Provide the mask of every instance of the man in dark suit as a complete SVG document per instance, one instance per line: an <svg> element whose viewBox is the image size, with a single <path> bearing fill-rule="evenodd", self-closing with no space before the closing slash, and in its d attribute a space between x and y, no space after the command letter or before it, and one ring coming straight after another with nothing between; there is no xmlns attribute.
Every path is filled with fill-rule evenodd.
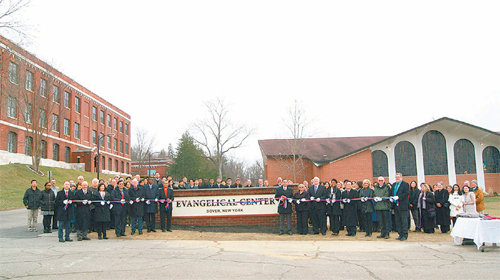
<svg viewBox="0 0 500 280"><path fill-rule="evenodd" d="M249 188L253 187L252 184L251 180L249 179L248 179L246 184L245 187L245 188Z"/></svg>
<svg viewBox="0 0 500 280"><path fill-rule="evenodd" d="M76 221L78 225L77 238L78 241L87 240L91 240L87 236L90 226L90 207L91 201L93 197L92 193L88 189L88 181L83 181L81 185L82 189L77 191L75 194L75 200L79 200L83 202L77 202L76 213Z"/></svg>
<svg viewBox="0 0 500 280"><path fill-rule="evenodd" d="M337 187L337 183L338 183L336 179L331 179L331 186L327 190L328 197L330 201L327 206L327 211L329 218L330 224L330 228L332 232L332 235L338 235L340 230L341 222L341 218L342 212L340 206L340 202L334 200L341 199L341 190Z"/></svg>
<svg viewBox="0 0 500 280"><path fill-rule="evenodd" d="M326 201L319 201L322 199L327 199L328 195L324 186L319 184L320 179L316 176L313 180L313 185L309 187L308 192L312 200L310 204L310 216L312 221L313 227L313 233L318 235L320 231L324 235L326 235Z"/></svg>
<svg viewBox="0 0 500 280"><path fill-rule="evenodd" d="M127 192L124 188L124 180L119 180L117 189L116 187L111 195L111 199L115 201L122 201L119 203L114 203L114 210L113 214L115 217L115 232L117 237L125 236L126 212L127 214L127 203L128 205L130 200Z"/></svg>
<svg viewBox="0 0 500 280"><path fill-rule="evenodd" d="M140 236L142 234L143 226L144 206L144 202L143 200L145 196L145 191L143 186L139 186L137 179L134 178L132 181L132 187L128 191L129 199L133 201L133 204L129 205L130 212L129 210L131 229L131 234L134 235L137 228Z"/></svg>
<svg viewBox="0 0 500 280"><path fill-rule="evenodd" d="M152 199L152 201L150 200L146 200L145 211L146 216L147 232L152 232L150 231L156 232L155 227L155 221L157 209L157 202L153 200L158 199L159 191L158 186L154 185L153 183L153 179L149 177L147 180L149 182L144 186L145 194L145 199Z"/></svg>
<svg viewBox="0 0 500 280"><path fill-rule="evenodd" d="M393 196L392 203L393 201L394 208L396 227L398 230L399 235L397 239L404 242L408 237L408 231L409 207L409 185L407 182L403 181L403 177L401 173L396 173L396 181L393 185L390 195Z"/></svg>
<svg viewBox="0 0 500 280"><path fill-rule="evenodd" d="M70 222L72 218L73 207L69 201L73 198L73 194L70 190L70 182L66 181L63 186L63 190L58 192L55 201L55 207L58 209L56 213L57 219L59 222L58 232L59 242L63 242L67 241L69 242L74 241L70 237ZM63 237L63 229L64 231L64 240Z"/></svg>
<svg viewBox="0 0 500 280"><path fill-rule="evenodd" d="M284 220L286 217L287 223L287 230L288 234L292 234L291 226L291 222L293 195L293 191L291 187L287 187L287 183L285 180L281 187L276 188L275 194L275 198L280 199L278 205L278 212L280 216L280 235L282 235L284 231Z"/></svg>

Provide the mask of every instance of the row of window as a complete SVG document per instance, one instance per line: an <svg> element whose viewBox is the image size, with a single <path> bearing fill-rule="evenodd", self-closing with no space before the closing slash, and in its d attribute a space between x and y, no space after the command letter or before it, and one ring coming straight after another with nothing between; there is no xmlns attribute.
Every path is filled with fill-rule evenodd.
<svg viewBox="0 0 500 280"><path fill-rule="evenodd" d="M17 153L17 134L13 132L8 132L8 146L7 150L12 153ZM25 136L25 155L29 156L33 156L33 139L29 136ZM54 143L52 147L52 159L59 162L60 147L58 143ZM47 153L47 141L42 140L40 144L40 150L42 158L48 158ZM115 160L114 169L115 172L121 171L119 172L125 173L125 163L122 161L120 161L120 170L119 168L118 160ZM64 161L68 163L70 162L70 157L71 151L69 146L65 146L64 153ZM112 158L108 158L108 169L113 171L113 162ZM102 156L102 169L105 170L106 168L106 160L105 156ZM129 163L126 163L126 172L129 173Z"/></svg>
<svg viewBox="0 0 500 280"><path fill-rule="evenodd" d="M440 132L433 130L426 133L422 140L422 145L424 165L424 175L448 175L448 165L445 138ZM476 174L476 162L473 142L466 139L460 139L454 144L455 170L455 174ZM415 147L409 141L401 141L394 147L396 171L401 173L405 176L417 176ZM485 173L500 173L500 154L498 148L491 146L487 146L483 151L483 168ZM383 151L377 150L372 152L373 177L383 176L388 177L388 161L387 156Z"/></svg>
<svg viewBox="0 0 500 280"><path fill-rule="evenodd" d="M129 133L129 124L122 121L119 122L119 130L117 126L118 121L116 117L113 118L113 124L111 121L111 115L107 114L107 121L108 127L115 129L121 133L125 133L128 137ZM9 69L9 79L13 84L18 84L18 66L14 62L10 62ZM8 117L17 118L17 105L17 100L15 97L9 96ZM28 70L26 70L25 89L33 92L34 88L33 78L34 80L34 74ZM59 104L60 100L59 87L56 85L52 85L52 101ZM40 95L46 97L47 97L47 80L40 78ZM64 98L63 103L66 108L70 109L70 93L64 90ZM75 110L77 113L81 113L81 101L79 97L75 96ZM97 107L92 105L92 120L97 122ZM99 122L104 125L105 123L104 117L105 113L102 109L99 113Z"/></svg>

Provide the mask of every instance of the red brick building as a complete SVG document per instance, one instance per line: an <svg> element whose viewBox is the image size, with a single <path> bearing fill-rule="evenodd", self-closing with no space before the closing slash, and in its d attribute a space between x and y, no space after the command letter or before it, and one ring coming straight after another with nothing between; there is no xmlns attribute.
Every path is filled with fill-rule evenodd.
<svg viewBox="0 0 500 280"><path fill-rule="evenodd" d="M147 176L148 174L152 176L158 172L161 176L167 176L168 168L175 162L169 158L151 158L151 160L146 159L145 161L132 161L131 166L131 174L134 175Z"/></svg>
<svg viewBox="0 0 500 280"><path fill-rule="evenodd" d="M315 138L298 140L280 139L260 140L259 144L263 158L266 177L273 184L277 177L293 178L292 165L293 150L298 151L295 155L302 158L301 163L297 164L296 181L310 180L316 176L323 180L334 178L342 180L346 179L359 181L365 179L369 179L373 182L376 177L383 176L390 182L394 182L396 172L401 172L408 182L414 180L419 183L423 182L434 184L440 181L446 184L452 184L457 183L462 186L464 181L476 179L481 187L489 193L500 192L500 133L492 131L463 122L445 117L422 125L392 136Z"/></svg>
<svg viewBox="0 0 500 280"><path fill-rule="evenodd" d="M42 158L49 162L85 163L85 171L96 172L97 145L100 141L100 171L130 174L131 121L130 115L97 95L4 37L0 36L1 97L0 102L0 150L16 154L17 158L24 153L29 158L33 153L33 141L26 133L27 120L31 117L37 105L29 103L27 96L31 96L32 100L46 100L51 105L43 108L50 108L50 112L40 111L38 117L39 121L44 122L47 128L43 135L41 144ZM38 95L42 98L34 99L34 95ZM9 154L2 152L4 156Z"/></svg>

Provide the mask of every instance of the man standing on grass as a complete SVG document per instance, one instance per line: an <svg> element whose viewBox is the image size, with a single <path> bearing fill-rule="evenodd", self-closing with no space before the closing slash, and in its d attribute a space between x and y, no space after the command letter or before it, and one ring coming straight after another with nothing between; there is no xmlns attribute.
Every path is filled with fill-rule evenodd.
<svg viewBox="0 0 500 280"><path fill-rule="evenodd" d="M37 187L37 182L34 178L31 182L31 187L26 190L23 198L23 202L25 206L28 210L27 227L28 225L27 231L37 231L37 223L38 211L40 207L40 195L41 195L40 191Z"/></svg>

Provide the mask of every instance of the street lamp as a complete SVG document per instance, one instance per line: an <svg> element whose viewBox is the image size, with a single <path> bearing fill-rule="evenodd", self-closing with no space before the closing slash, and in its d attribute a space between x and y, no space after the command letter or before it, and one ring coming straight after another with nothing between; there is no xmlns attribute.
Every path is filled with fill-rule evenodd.
<svg viewBox="0 0 500 280"><path fill-rule="evenodd" d="M100 165L100 149L99 151L100 143L101 139L105 136L113 137L116 135L113 133L109 133L111 134L104 135L104 134L99 137L97 143L97 153L96 157L97 173L97 178L99 181Z"/></svg>

